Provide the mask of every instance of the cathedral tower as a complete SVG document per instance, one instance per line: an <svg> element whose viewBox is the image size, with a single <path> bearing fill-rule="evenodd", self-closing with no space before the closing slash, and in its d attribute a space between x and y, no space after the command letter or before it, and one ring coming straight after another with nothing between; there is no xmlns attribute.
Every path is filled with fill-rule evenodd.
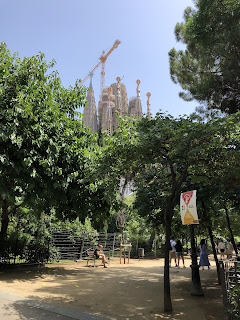
<svg viewBox="0 0 240 320"><path fill-rule="evenodd" d="M139 86L141 82L140 80L136 80L137 86L137 96L129 99L129 106L128 101L126 88L124 84L120 83L121 80L120 77L116 77L117 83L111 84L110 88L104 88L100 95L100 99L98 103L98 119L97 116L97 112L93 89L92 86L92 76L90 79L90 83L87 95L87 105L84 109L83 114L83 120L86 127L90 127L90 130L95 133L98 132L98 126L100 127L109 134L116 130L118 126L118 116L129 116L138 120L142 118L142 105L140 95L140 91ZM149 99L151 94L148 92L148 118L151 118L150 111L150 103Z"/></svg>
<svg viewBox="0 0 240 320"><path fill-rule="evenodd" d="M117 128L118 124L118 116L123 116L128 115L128 108L127 93L125 85L120 83L120 77L116 77L117 83L115 83L111 85L112 91L115 98L115 107L113 111L113 124L114 130Z"/></svg>
<svg viewBox="0 0 240 320"><path fill-rule="evenodd" d="M138 120L142 118L142 107L140 95L140 91L139 86L141 82L139 79L135 82L137 83L137 87L136 92L137 90L137 97L136 97L129 99L129 115L134 118L137 118Z"/></svg>
<svg viewBox="0 0 240 320"><path fill-rule="evenodd" d="M95 133L98 131L97 122L97 113L95 100L94 93L92 85L92 77L90 77L90 83L89 88L87 94L86 101L87 99L87 104L84 109L83 112L83 121L86 127L90 127L91 132Z"/></svg>
<svg viewBox="0 0 240 320"><path fill-rule="evenodd" d="M99 125L100 125L102 129L108 132L109 135L111 133L116 129L113 124L113 119L115 107L115 96L111 93L112 89L106 88L104 88L102 92L102 100L99 101L98 106Z"/></svg>

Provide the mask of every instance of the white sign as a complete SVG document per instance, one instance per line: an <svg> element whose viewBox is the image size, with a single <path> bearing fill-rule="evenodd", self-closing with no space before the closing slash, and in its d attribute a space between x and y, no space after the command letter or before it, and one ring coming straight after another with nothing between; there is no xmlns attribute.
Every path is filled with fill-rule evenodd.
<svg viewBox="0 0 240 320"><path fill-rule="evenodd" d="M194 191L189 191L182 193L181 192L180 201L180 210L182 222L183 225L195 224L199 224L198 215L197 216L196 197L196 190L192 190Z"/></svg>

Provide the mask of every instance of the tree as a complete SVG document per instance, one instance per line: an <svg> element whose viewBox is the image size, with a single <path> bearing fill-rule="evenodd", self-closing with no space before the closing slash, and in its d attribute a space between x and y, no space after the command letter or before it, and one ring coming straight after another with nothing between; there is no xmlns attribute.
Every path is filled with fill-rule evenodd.
<svg viewBox="0 0 240 320"><path fill-rule="evenodd" d="M239 79L240 65L240 4L239 0L194 0L196 10L189 7L185 10L184 17L185 21L176 25L175 29L175 33L177 40L183 42L186 46L186 50L181 50L177 51L174 47L169 53L171 78L175 83L179 83L184 91L179 94L184 100L191 100L195 99L205 106L205 111L210 111L216 109L228 114L232 114L240 110L240 83Z"/></svg>
<svg viewBox="0 0 240 320"><path fill-rule="evenodd" d="M138 249L139 247L148 249L152 250L152 244L152 240L149 246L149 239L151 239L151 230L152 232L151 224L148 223L145 218L140 216L137 210L133 208L133 204L135 199L135 192L130 195L125 197L124 201L128 208L126 219L125 233L126 237L128 240L132 245L132 253L136 256L138 256Z"/></svg>
<svg viewBox="0 0 240 320"><path fill-rule="evenodd" d="M136 183L135 187L138 188L138 181L139 175L150 175L148 182L149 186L148 190L157 183L157 187L155 191L158 198L157 203L159 207L155 206L150 207L149 214L152 214L153 210L157 210L163 214L165 225L165 257L164 280L164 311L171 311L172 307L170 291L169 264L169 246L172 220L175 207L179 200L180 194L187 177L192 174L200 176L204 176L206 167L210 167L214 176L214 170L221 164L222 152L225 147L225 140L221 139L225 129L224 122L224 118L216 119L212 119L207 122L199 122L195 115L176 119L168 115L158 114L155 118L150 120L144 117L141 121L135 122L130 121L127 128L120 120L120 126L118 132L112 137L103 153L102 162L102 166L107 170L110 183L112 187L118 187L120 177L125 175L135 179Z"/></svg>
<svg viewBox="0 0 240 320"><path fill-rule="evenodd" d="M71 218L80 215L83 219L89 214L94 214L95 210L100 211L99 204L104 195L103 189L96 187L97 183L96 179L90 181L90 173L93 162L93 153L98 152L97 143L97 137L89 132L84 126L76 109L85 104L85 93L76 85L67 89L62 86L57 72L50 73L49 69L54 66L54 62L47 64L42 53L34 57L21 59L17 54L11 55L5 44L1 42L0 49L0 117L1 124L0 133L0 201L2 208L1 234L6 234L10 215L18 206L27 206L39 211L49 211L51 207L54 207L59 216L63 216Z"/></svg>
<svg viewBox="0 0 240 320"><path fill-rule="evenodd" d="M212 137L213 131L212 127L203 123L195 122L192 117L175 119L169 116L159 114L154 120L148 121L145 119L139 123L141 135L141 151L142 157L148 158L149 163L155 166L157 170L154 179L158 180L159 190L159 196L165 223L165 256L164 279L164 311L171 311L172 309L170 290L169 265L169 248L172 220L174 212L174 208L178 202L182 187L192 167L196 165L200 166L201 163L210 163L214 156L211 150L215 142Z"/></svg>

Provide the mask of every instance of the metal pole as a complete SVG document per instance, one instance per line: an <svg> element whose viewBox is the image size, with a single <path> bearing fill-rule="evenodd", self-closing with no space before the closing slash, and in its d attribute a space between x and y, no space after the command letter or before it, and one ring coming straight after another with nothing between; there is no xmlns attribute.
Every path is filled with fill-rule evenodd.
<svg viewBox="0 0 240 320"><path fill-rule="evenodd" d="M191 255L192 263L190 267L191 267L192 271L192 285L191 294L194 295L200 296L204 295L203 291L202 290L199 271L199 266L197 263L197 255L195 242L194 231L194 225L190 225L191 244Z"/></svg>
<svg viewBox="0 0 240 320"><path fill-rule="evenodd" d="M83 235L82 242L81 243L80 256L80 260L84 259L83 258L83 254L84 244L85 235Z"/></svg>
<svg viewBox="0 0 240 320"><path fill-rule="evenodd" d="M115 238L116 234L114 233L113 246L112 253L112 257L114 257L115 241Z"/></svg>
<svg viewBox="0 0 240 320"><path fill-rule="evenodd" d="M191 294L193 295L200 296L204 295L203 291L202 290L200 277L199 270L199 266L197 262L197 256L194 231L194 226L192 223L190 226L191 246L191 257L192 263L190 267L191 267L192 273L192 285ZM191 180L187 179L187 187L189 191L190 189L190 181Z"/></svg>

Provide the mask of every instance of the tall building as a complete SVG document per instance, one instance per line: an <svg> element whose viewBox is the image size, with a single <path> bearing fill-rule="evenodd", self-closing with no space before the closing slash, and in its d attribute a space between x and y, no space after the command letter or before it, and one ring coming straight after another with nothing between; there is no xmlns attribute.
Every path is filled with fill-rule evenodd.
<svg viewBox="0 0 240 320"><path fill-rule="evenodd" d="M129 115L134 118L141 119L142 115L142 107L140 95L140 91L139 87L140 83L141 83L139 79L136 81L137 85L137 96L129 100Z"/></svg>
<svg viewBox="0 0 240 320"><path fill-rule="evenodd" d="M97 114L96 104L95 100L94 93L92 85L92 78L90 78L90 83L86 98L87 104L83 112L83 120L86 127L90 127L91 131L94 133L95 133L98 131Z"/></svg>
<svg viewBox="0 0 240 320"><path fill-rule="evenodd" d="M110 88L105 88L102 93L101 98L98 103L98 122L97 117L96 105L94 97L94 93L92 88L92 84L91 80L87 96L87 106L84 108L83 119L85 126L90 127L92 132L96 132L100 126L104 130L109 134L111 134L117 128L118 124L118 116L124 116L128 115L134 118L141 119L142 115L142 107L139 88L140 80L137 80L137 97L129 99L129 105L128 102L127 93L125 85L120 82L121 78L117 77L117 83L111 84Z"/></svg>

